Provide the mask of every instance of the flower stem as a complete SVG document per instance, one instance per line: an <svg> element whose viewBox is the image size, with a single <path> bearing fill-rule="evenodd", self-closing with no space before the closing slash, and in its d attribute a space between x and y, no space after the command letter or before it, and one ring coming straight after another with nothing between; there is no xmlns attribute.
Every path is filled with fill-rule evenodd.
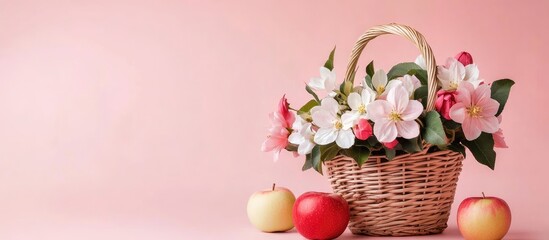
<svg viewBox="0 0 549 240"><path fill-rule="evenodd" d="M272 191L276 190L275 189L275 183L273 183L272 187Z"/></svg>

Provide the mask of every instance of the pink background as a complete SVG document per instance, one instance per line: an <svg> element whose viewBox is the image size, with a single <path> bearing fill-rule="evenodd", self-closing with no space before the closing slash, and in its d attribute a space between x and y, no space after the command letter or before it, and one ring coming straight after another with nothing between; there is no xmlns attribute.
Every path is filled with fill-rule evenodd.
<svg viewBox="0 0 549 240"><path fill-rule="evenodd" d="M267 114L274 110L283 93L295 107L305 103L309 96L303 90L304 82L315 76L333 46L337 44L336 67L341 81L350 50L358 36L371 26L391 22L403 23L415 27L426 36L440 62L462 50L472 53L484 79L490 81L506 77L517 81L504 114L503 129L510 149L499 149L495 172L469 158L465 160L447 232L430 239L459 239L455 219L456 206L466 197L480 195L481 191L505 199L513 211L513 223L507 239L540 239L549 226L547 200L547 177L546 136L549 132L547 105L549 38L547 4L540 2L508 1L339 1L145 1L22 1L0 1L0 239L299 239L295 231L284 234L266 234L255 231L247 221L245 207L249 194L275 183L292 189L297 196L306 191L331 191L328 180L312 171L301 173L302 159L284 153L276 164L270 154L259 151L269 125ZM414 60L419 52L408 42L396 36L383 36L368 46L360 64L363 68L369 60L376 59L376 66L387 69L395 63ZM347 231L342 238L354 238Z"/></svg>

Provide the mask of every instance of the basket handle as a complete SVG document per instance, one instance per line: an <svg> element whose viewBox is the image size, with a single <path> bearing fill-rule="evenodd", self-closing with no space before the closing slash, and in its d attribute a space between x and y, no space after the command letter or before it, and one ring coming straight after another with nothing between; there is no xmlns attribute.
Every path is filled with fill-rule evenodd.
<svg viewBox="0 0 549 240"><path fill-rule="evenodd" d="M435 104L437 87L438 82L436 74L436 64L434 56L430 47L423 36L423 35L414 29L408 26L394 23L381 25L371 28L360 37L353 48L347 68L345 76L345 80L353 82L352 78L356 69L356 66L361 53L369 41L381 35L388 34L395 34L404 37L413 42L420 51L424 58L426 63L428 79L428 97L426 109L426 112L433 110Z"/></svg>

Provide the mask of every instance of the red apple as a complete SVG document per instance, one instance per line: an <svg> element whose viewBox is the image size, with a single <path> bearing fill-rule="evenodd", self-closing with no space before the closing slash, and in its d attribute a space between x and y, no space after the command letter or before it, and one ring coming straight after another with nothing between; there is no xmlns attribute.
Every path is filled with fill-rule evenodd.
<svg viewBox="0 0 549 240"><path fill-rule="evenodd" d="M296 201L293 208L293 218L294 224L298 232L307 239L332 239L341 235L345 230L349 221L349 207L347 202L341 196L332 193L312 192L308 192L301 195Z"/></svg>
<svg viewBox="0 0 549 240"><path fill-rule="evenodd" d="M483 192L483 197L471 197L464 200L459 206L457 215L458 227L463 237L467 240L487 240L502 239L509 230L511 222L511 212L509 207L505 201L496 197L485 197Z"/></svg>

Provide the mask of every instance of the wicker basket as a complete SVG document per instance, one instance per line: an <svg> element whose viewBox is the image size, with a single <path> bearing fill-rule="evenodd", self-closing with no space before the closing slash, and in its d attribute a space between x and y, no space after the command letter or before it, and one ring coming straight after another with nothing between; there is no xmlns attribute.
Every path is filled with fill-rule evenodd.
<svg viewBox="0 0 549 240"><path fill-rule="evenodd" d="M458 180L462 165L463 155L449 150L439 151L434 151L425 145L422 151L418 153L399 155L389 162L384 156L372 156L359 168L352 158L341 155L325 163L330 181L334 192L344 197L350 205L350 219L349 228L353 234L361 234L379 236L402 236L421 235L441 233L446 227ZM389 24L375 27L369 30L359 38L352 52L346 74L346 80L350 80L356 67L359 56L368 42L375 37L386 34L394 34L402 36L413 42L420 50L426 61L428 77L428 98L426 111L433 110L438 82L436 78L436 62L429 46L422 35L415 30L407 26L396 24Z"/></svg>

